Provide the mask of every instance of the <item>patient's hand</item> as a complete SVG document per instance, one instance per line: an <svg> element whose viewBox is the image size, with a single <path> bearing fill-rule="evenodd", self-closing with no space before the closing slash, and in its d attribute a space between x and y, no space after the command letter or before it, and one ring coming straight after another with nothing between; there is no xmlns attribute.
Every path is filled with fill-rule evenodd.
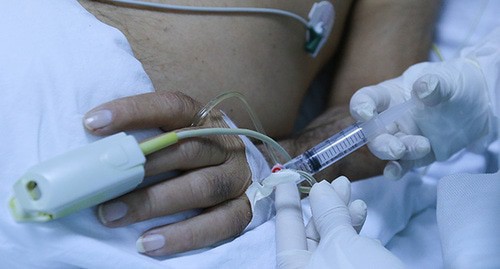
<svg viewBox="0 0 500 269"><path fill-rule="evenodd" d="M150 176L173 170L181 171L180 175L148 187L140 189L103 204L98 209L99 217L103 224L109 227L118 227L153 218L172 214L186 210L200 208L204 211L199 215L180 222L154 228L146 232L138 241L138 250L152 256L166 255L208 246L220 241L237 235L243 231L251 219L252 215L249 202L244 193L251 182L251 172L246 161L245 146L238 136L212 136L186 140L148 156L146 164L146 175ZM85 125L93 134L106 135L126 130L150 128L160 128L167 131L188 127L192 122L194 116L201 108L200 103L181 93L159 92L118 99L95 108L86 114ZM203 126L220 127L227 127L219 112L214 111Z"/></svg>

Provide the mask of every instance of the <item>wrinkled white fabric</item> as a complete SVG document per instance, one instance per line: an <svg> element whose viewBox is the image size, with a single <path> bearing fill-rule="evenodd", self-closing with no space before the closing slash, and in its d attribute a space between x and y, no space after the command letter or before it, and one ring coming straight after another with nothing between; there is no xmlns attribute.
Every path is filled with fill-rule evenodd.
<svg viewBox="0 0 500 269"><path fill-rule="evenodd" d="M438 187L437 214L437 221L439 229L445 267L457 269L464 268L500 268L500 233L497 228L500 221L500 173L492 174L458 174L447 176L440 180Z"/></svg>

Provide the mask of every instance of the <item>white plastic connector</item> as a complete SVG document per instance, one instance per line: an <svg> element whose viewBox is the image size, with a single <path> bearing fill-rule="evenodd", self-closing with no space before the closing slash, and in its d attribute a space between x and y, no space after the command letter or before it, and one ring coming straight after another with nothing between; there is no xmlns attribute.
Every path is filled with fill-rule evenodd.
<svg viewBox="0 0 500 269"><path fill-rule="evenodd" d="M66 153L36 165L29 169L14 185L14 195L10 203L11 213L17 221L46 221L64 216L82 209L93 206L111 199L130 191L142 182L144 175L144 168L145 158L135 138L129 135L119 133Z"/></svg>
<svg viewBox="0 0 500 269"><path fill-rule="evenodd" d="M314 3L310 11L308 16L309 20L309 30L306 37L307 40L306 49L312 56L312 57L316 57L320 50L325 44L332 30L334 23L335 15L335 11L333 6L330 2L326 1L322 1L318 3Z"/></svg>

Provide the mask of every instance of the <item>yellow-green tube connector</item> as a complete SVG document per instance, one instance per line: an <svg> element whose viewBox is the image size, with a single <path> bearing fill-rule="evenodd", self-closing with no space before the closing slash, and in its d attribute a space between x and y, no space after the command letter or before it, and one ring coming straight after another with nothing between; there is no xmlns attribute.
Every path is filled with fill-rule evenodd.
<svg viewBox="0 0 500 269"><path fill-rule="evenodd" d="M155 152L174 144L178 142L179 139L177 133L173 132L169 132L169 133L164 134L149 140L143 142L139 145L144 155L148 155Z"/></svg>

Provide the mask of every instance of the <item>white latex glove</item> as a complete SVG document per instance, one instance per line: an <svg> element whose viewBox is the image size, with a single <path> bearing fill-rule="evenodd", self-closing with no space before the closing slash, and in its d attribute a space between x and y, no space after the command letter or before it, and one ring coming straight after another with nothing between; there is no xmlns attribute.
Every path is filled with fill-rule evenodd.
<svg viewBox="0 0 500 269"><path fill-rule="evenodd" d="M347 193L350 197L350 182L344 177L339 177L332 185L324 181L314 185L310 193L310 200L313 220L320 237L319 243L311 258L307 268L403 268L404 266L401 261L376 240L358 235L352 224L351 209L342 197L341 193Z"/></svg>
<svg viewBox="0 0 500 269"><path fill-rule="evenodd" d="M417 98L418 106L403 116L393 125L387 128L387 132L378 136L368 144L369 148L374 155L383 160L390 160L384 171L384 175L391 178L398 178L413 167L419 167L427 165L436 160L442 161L487 133L491 114L489 104L488 92L482 71L477 63L468 58L462 58L451 61L434 63L423 63L412 66L400 77L358 90L353 96L350 103L351 114L356 120L366 121L375 115L395 105L403 102L411 98Z"/></svg>
<svg viewBox="0 0 500 269"><path fill-rule="evenodd" d="M302 223L302 218L289 218L285 221L277 220L277 233L295 232L287 236L277 237L278 259L278 268L312 268L316 269L327 268L403 268L403 264L391 253L381 245L379 241L359 236L355 227L360 229L366 217L366 205L362 200L357 200L350 203L350 183L346 177L339 177L330 184L324 181L314 185L310 193L310 200L312 212L312 219L303 232L296 228L297 224ZM298 200L298 196L294 198L290 198L296 191L296 187L292 185L287 186L279 185L276 195L276 202L278 213L277 218L282 211L293 210L293 199ZM283 187L288 188L295 191L294 193L289 193L285 198L286 202L281 201L281 196L285 195Z"/></svg>

